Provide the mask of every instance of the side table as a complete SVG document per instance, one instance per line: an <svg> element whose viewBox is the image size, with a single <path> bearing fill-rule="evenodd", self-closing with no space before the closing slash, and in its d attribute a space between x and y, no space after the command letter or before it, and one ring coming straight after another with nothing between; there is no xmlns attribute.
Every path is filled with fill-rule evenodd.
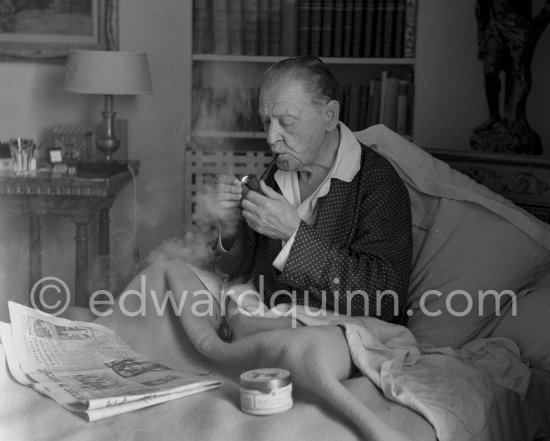
<svg viewBox="0 0 550 441"><path fill-rule="evenodd" d="M132 172L127 169L116 173L96 171L92 172L77 172L76 176L56 175L49 170L38 170L21 177L11 172L0 172L0 204L5 212L12 215L27 215L29 219L29 290L42 279L41 260L42 254L40 220L42 216L59 216L70 218L76 227L75 282L75 290L76 306L88 307L89 292L88 279L88 224L94 220L98 223L98 254L102 257L104 274L108 274L110 248L109 211L119 191L132 180ZM130 161L129 165L136 176L139 169L139 161ZM103 281L105 289L109 289L109 279Z"/></svg>

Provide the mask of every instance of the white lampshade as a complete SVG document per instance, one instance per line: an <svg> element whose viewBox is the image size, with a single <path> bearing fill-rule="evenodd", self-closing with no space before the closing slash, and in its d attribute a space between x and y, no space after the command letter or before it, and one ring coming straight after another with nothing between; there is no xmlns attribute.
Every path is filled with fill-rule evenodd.
<svg viewBox="0 0 550 441"><path fill-rule="evenodd" d="M67 64L64 90L77 93L90 94L121 95L132 95L152 93L152 83L146 53L138 53L111 51L78 50L70 53L68 59Z"/></svg>

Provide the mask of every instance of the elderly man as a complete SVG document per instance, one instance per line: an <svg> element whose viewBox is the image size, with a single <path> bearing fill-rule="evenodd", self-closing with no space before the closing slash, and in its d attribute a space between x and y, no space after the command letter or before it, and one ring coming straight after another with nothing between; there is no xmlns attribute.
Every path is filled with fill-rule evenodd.
<svg viewBox="0 0 550 441"><path fill-rule="evenodd" d="M408 439L396 426L412 428L411 419L395 419L386 424L377 414L361 404L340 381L349 377L356 371L342 326L304 326L293 330L294 318L275 314L269 308L301 305L300 323L309 325L307 318L308 308L318 317L318 312L329 311L343 315L372 315L388 322L406 324L406 298L411 268L412 244L411 210L407 190L390 164L372 149L361 145L346 126L339 122L338 84L325 64L315 57L298 57L281 61L267 70L262 82L259 111L264 124L270 149L277 154L277 171L260 184L260 191L246 191L238 178L220 175L215 186L216 224L220 225L216 263L229 277L225 278L177 260L161 260L149 266L128 285L127 292L138 292L143 279L153 295L146 297L142 310L153 311L173 294L177 297L174 307L186 335L177 334L182 348L189 357L205 356L213 369L237 378L244 370L262 367L281 367L290 371L296 387L315 393L322 389L328 406L350 419L367 439L391 439L397 441ZM154 344L175 335L170 320L124 313L140 309L139 297L128 295L126 305L115 304L114 313L97 321L117 329L143 329L150 333ZM414 431L423 430L418 439L430 439L431 427L417 415ZM255 302L238 302L239 294L256 292ZM265 316L250 316L251 306ZM223 296L226 291L236 294L238 309L232 296ZM382 332L399 327L384 324ZM223 315L225 306L229 321Z"/></svg>
<svg viewBox="0 0 550 441"><path fill-rule="evenodd" d="M232 277L249 275L254 288L263 296L262 300L269 308L284 302L329 310L348 315L371 315L392 323L406 324L406 297L411 269L412 241L410 204L406 188L390 164L372 149L361 145L346 126L339 122L338 84L326 65L316 58L307 56L286 59L272 66L264 75L260 92L259 111L271 151L278 155L276 172L261 183L261 192L244 192L242 184L234 177L222 176L217 180L216 190L221 228L221 239L218 245L217 265ZM289 326L284 320L264 322L260 319L238 315L231 325L246 334L268 328Z"/></svg>
<svg viewBox="0 0 550 441"><path fill-rule="evenodd" d="M267 330L285 330L300 324L309 324L303 318L327 315L354 316L372 316L391 323L406 325L406 300L412 264L412 227L410 201L406 187L389 162L370 147L361 145L350 130L339 120L338 84L328 67L316 57L306 56L282 60L267 70L262 80L259 103L259 113L264 125L268 144L272 152L277 155L277 170L260 183L260 191L247 190L236 177L218 176L214 186L213 223L220 226L214 263L226 277L177 261L162 260L148 267L129 284L128 290L139 289L142 277L153 292L191 293L195 304L182 310L194 312L185 319L178 308L184 328L199 338L205 325L215 329L224 340L232 341ZM129 304L129 310L139 309L139 305ZM296 309L302 314L297 320ZM336 332L337 340L344 337ZM169 280L174 286L165 286Z"/></svg>

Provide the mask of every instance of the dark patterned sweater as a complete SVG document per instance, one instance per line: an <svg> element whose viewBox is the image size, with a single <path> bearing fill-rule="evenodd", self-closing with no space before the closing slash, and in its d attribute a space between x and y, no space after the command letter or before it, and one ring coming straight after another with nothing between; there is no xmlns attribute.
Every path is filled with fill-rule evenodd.
<svg viewBox="0 0 550 441"><path fill-rule="evenodd" d="M251 276L256 288L268 307L289 302L334 310L343 315L370 315L392 323L407 324L406 299L411 271L412 251L412 226L410 202L406 187L389 162L371 148L361 145L361 168L350 183L332 177L329 193L319 199L315 221L311 226L302 221L298 230L287 261L282 272L271 265L283 247L281 242L256 233L244 223L240 234L230 250L215 257L217 266L232 278L239 276ZM274 178L270 176L266 183L280 192Z"/></svg>

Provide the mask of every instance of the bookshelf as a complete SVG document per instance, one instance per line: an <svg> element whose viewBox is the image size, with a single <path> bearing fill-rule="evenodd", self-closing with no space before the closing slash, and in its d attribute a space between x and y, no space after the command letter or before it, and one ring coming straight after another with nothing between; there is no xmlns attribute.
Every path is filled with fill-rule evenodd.
<svg viewBox="0 0 550 441"><path fill-rule="evenodd" d="M413 139L415 50L417 0L194 0L193 5L193 27L191 144L212 149L265 149L264 134L256 112L260 77L267 66L289 56L307 53L318 56L331 66L342 87L341 106L341 120L355 131L380 122L409 138Z"/></svg>
<svg viewBox="0 0 550 441"><path fill-rule="evenodd" d="M205 54L192 54L192 61L219 62L264 63L271 64L286 58L285 56L264 56L242 55ZM414 58L381 58L360 57L356 58L350 57L320 57L325 63L330 64L372 65L414 65Z"/></svg>

